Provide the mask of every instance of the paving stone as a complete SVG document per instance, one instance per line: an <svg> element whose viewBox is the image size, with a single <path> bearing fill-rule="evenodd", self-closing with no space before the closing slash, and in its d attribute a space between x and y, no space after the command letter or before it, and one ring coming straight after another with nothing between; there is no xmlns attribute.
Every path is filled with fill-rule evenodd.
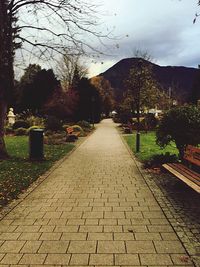
<svg viewBox="0 0 200 267"><path fill-rule="evenodd" d="M125 218L125 213L123 212L118 211L114 211L112 212L105 212L104 216L105 220L107 218L111 218L116 219Z"/></svg>
<svg viewBox="0 0 200 267"><path fill-rule="evenodd" d="M154 242L148 241L126 241L127 254L128 253L156 253L153 243Z"/></svg>
<svg viewBox="0 0 200 267"><path fill-rule="evenodd" d="M70 265L74 265L77 266L84 265L82 266L88 265L89 259L89 254L72 254L71 260L70 261Z"/></svg>
<svg viewBox="0 0 200 267"><path fill-rule="evenodd" d="M83 218L88 218L92 219L99 218L97 219L103 218L103 212L98 211L100 212L96 211L97 212L93 211L91 212L83 212Z"/></svg>
<svg viewBox="0 0 200 267"><path fill-rule="evenodd" d="M113 240L113 234L111 233L88 233L88 238L86 239L91 240Z"/></svg>
<svg viewBox="0 0 200 267"><path fill-rule="evenodd" d="M174 232L173 228L169 225L148 225L147 227L149 232L153 232L168 233L174 233Z"/></svg>
<svg viewBox="0 0 200 267"><path fill-rule="evenodd" d="M43 264L47 255L45 254L24 254L21 260L20 259L20 264Z"/></svg>
<svg viewBox="0 0 200 267"><path fill-rule="evenodd" d="M140 263L139 258L137 254L119 254L115 255L115 265L123 265L121 266L128 265L140 265Z"/></svg>
<svg viewBox="0 0 200 267"><path fill-rule="evenodd" d="M54 232L71 233L71 232L73 233L78 232L79 226L75 225L77 226L72 225L74 226L68 225L66 226L56 226L54 230Z"/></svg>
<svg viewBox="0 0 200 267"><path fill-rule="evenodd" d="M63 225L84 225L85 223L85 219L70 219Z"/></svg>
<svg viewBox="0 0 200 267"><path fill-rule="evenodd" d="M61 218L73 219L80 218L78 219L82 218L83 212L76 212L70 211L72 212L63 212L61 216Z"/></svg>
<svg viewBox="0 0 200 267"><path fill-rule="evenodd" d="M87 234L85 233L63 233L61 239L62 240L86 240Z"/></svg>
<svg viewBox="0 0 200 267"><path fill-rule="evenodd" d="M93 233L98 232L103 232L103 226L90 226L86 225L88 226L83 226L81 225L79 229L79 232L91 232L89 233L95 232Z"/></svg>
<svg viewBox="0 0 200 267"><path fill-rule="evenodd" d="M178 238L176 234L174 233L161 233L161 236L163 240L167 240L170 241L174 240L178 240Z"/></svg>
<svg viewBox="0 0 200 267"><path fill-rule="evenodd" d="M13 241L18 239L20 235L20 233L4 233L0 234L0 240L13 240Z"/></svg>
<svg viewBox="0 0 200 267"><path fill-rule="evenodd" d="M52 212L48 211L50 212L46 212L46 214L42 217L45 218L51 218L49 219L56 218L60 218L62 213L63 212L54 212L56 211Z"/></svg>
<svg viewBox="0 0 200 267"><path fill-rule="evenodd" d="M125 245L124 241L100 241L98 242L97 253L125 253Z"/></svg>
<svg viewBox="0 0 200 267"><path fill-rule="evenodd" d="M62 226L66 225L68 220L66 219L50 219L48 223L48 225L61 226Z"/></svg>
<svg viewBox="0 0 200 267"><path fill-rule="evenodd" d="M19 253L19 252L25 243L25 241L5 241L1 247L0 248L0 253Z"/></svg>
<svg viewBox="0 0 200 267"><path fill-rule="evenodd" d="M151 265L156 266L162 266L173 265L172 261L169 255L167 254L141 254L139 255L140 257L141 263L142 265L146 265L151 266Z"/></svg>
<svg viewBox="0 0 200 267"><path fill-rule="evenodd" d="M180 242L181 241L154 241L155 247L157 252L160 253L184 253L185 251L185 250Z"/></svg>
<svg viewBox="0 0 200 267"><path fill-rule="evenodd" d="M109 225L117 225L117 219L100 219L99 224L100 225L106 225L104 226Z"/></svg>
<svg viewBox="0 0 200 267"><path fill-rule="evenodd" d="M110 226L104 226L104 232L123 232L122 226L117 226L114 225Z"/></svg>
<svg viewBox="0 0 200 267"><path fill-rule="evenodd" d="M40 247L38 251L40 253L66 253L67 249L68 249L69 243L68 241L43 241L41 246Z"/></svg>
<svg viewBox="0 0 200 267"><path fill-rule="evenodd" d="M37 253L37 252L39 249L42 243L42 241L27 241L21 250L20 253L29 253L27 254Z"/></svg>
<svg viewBox="0 0 200 267"><path fill-rule="evenodd" d="M39 230L39 232L48 233L50 233L54 231L55 227L56 226L48 225L43 225ZM58 231L61 232L63 231Z"/></svg>
<svg viewBox="0 0 200 267"><path fill-rule="evenodd" d="M91 254L90 257L89 265L104 266L113 266L114 264L114 258L113 254Z"/></svg>
<svg viewBox="0 0 200 267"><path fill-rule="evenodd" d="M158 233L135 233L135 239L138 240L150 240L154 241L161 240L161 235Z"/></svg>
<svg viewBox="0 0 200 267"><path fill-rule="evenodd" d="M15 231L16 232L24 233L25 232L30 233L34 233L39 231L40 227L41 226L25 226L21 225L17 227Z"/></svg>
<svg viewBox="0 0 200 267"><path fill-rule="evenodd" d="M133 234L134 233L114 233L114 240L123 240L121 241L126 240L135 240L135 238Z"/></svg>
<svg viewBox="0 0 200 267"><path fill-rule="evenodd" d="M40 240L60 240L62 233L42 233L40 237Z"/></svg>
<svg viewBox="0 0 200 267"><path fill-rule="evenodd" d="M39 240L39 239L41 235L41 233L23 233L19 236L18 240L26 240L24 241L29 240Z"/></svg>
<svg viewBox="0 0 200 267"><path fill-rule="evenodd" d="M18 264L23 255L24 254L14 254L8 253L10 254L6 254L4 258L0 261L1 264Z"/></svg>
<svg viewBox="0 0 200 267"><path fill-rule="evenodd" d="M86 225L92 225L92 226L100 224L99 223L99 219L86 219L85 224Z"/></svg>
<svg viewBox="0 0 200 267"><path fill-rule="evenodd" d="M69 263L69 262L71 255L69 254L48 254L46 260L45 259L45 264L56 265L68 265Z"/></svg>
<svg viewBox="0 0 200 267"><path fill-rule="evenodd" d="M69 246L68 253L95 253L96 251L96 241L71 241Z"/></svg>
<svg viewBox="0 0 200 267"><path fill-rule="evenodd" d="M165 216L162 211L151 211L147 212L149 211L144 211L143 214L144 218L150 219L154 218L158 219L162 219L166 217Z"/></svg>
<svg viewBox="0 0 200 267"><path fill-rule="evenodd" d="M17 219L12 221L12 225L28 225L26 226L30 225L33 225L34 224L36 220L34 219L22 219L24 220L20 219Z"/></svg>

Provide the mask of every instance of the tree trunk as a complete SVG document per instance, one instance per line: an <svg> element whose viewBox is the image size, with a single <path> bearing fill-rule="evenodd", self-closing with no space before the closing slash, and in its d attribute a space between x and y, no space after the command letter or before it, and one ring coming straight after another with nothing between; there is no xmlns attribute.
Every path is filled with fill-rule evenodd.
<svg viewBox="0 0 200 267"><path fill-rule="evenodd" d="M14 84L13 60L13 47L12 24L12 13L8 11L8 0L1 0L0 3L0 159L7 158L8 156L4 140L4 130L5 122L7 111L7 106L9 99L10 99Z"/></svg>
<svg viewBox="0 0 200 267"><path fill-rule="evenodd" d="M1 99L0 100L0 159L4 159L9 157L8 156L5 144L4 137L4 127L6 116L7 110L7 106L6 102Z"/></svg>

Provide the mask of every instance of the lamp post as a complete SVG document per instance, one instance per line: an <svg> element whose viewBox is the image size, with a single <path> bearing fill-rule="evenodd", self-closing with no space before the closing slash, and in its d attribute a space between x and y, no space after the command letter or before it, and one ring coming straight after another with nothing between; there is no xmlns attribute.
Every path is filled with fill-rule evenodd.
<svg viewBox="0 0 200 267"><path fill-rule="evenodd" d="M95 98L93 95L91 99L92 105L92 123L94 129L94 106Z"/></svg>
<svg viewBox="0 0 200 267"><path fill-rule="evenodd" d="M142 68L141 64L142 66L142 62L140 59L138 62L139 75L138 76L138 82L137 101L136 107L137 117L137 122L136 143L136 152L137 154L140 150L140 101L141 95L140 97L141 89L141 82Z"/></svg>
<svg viewBox="0 0 200 267"><path fill-rule="evenodd" d="M140 150L140 87L139 85L138 92L138 96L137 111L137 125L136 140L136 152L138 153Z"/></svg>

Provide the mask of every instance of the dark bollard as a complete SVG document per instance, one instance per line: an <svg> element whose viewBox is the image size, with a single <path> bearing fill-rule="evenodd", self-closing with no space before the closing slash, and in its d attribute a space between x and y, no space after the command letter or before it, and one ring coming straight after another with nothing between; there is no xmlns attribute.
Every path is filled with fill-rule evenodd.
<svg viewBox="0 0 200 267"><path fill-rule="evenodd" d="M140 150L140 132L137 132L136 135L136 152L138 153Z"/></svg>
<svg viewBox="0 0 200 267"><path fill-rule="evenodd" d="M44 147L43 140L44 130L42 129L32 129L31 131L30 129L29 140L29 156L30 160L43 160L44 158Z"/></svg>

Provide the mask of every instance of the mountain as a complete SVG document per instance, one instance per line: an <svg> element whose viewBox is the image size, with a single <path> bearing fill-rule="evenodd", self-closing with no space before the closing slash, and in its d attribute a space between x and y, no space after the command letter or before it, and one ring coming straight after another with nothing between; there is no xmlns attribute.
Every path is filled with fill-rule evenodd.
<svg viewBox="0 0 200 267"><path fill-rule="evenodd" d="M142 59L143 64L151 65L153 74L155 78L160 84L167 93L171 92L172 96L177 97L183 102L187 101L190 96L193 85L198 73L199 73L199 69L180 66L160 66L149 61L139 58L126 58L128 59L123 59L107 70L98 76L102 76L109 81L114 89L115 95L119 101L122 97L123 93L125 89L124 82L127 78L129 74L131 68L139 68L139 63Z"/></svg>

